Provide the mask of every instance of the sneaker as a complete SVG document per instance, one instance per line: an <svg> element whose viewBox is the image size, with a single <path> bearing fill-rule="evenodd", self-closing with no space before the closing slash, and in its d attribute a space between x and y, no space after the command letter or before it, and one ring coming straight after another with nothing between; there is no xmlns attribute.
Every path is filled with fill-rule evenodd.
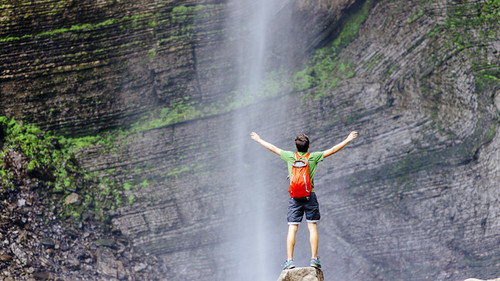
<svg viewBox="0 0 500 281"><path fill-rule="evenodd" d="M312 258L310 262L310 266L317 269L321 269L321 263L319 259L319 257L315 258Z"/></svg>
<svg viewBox="0 0 500 281"><path fill-rule="evenodd" d="M285 260L284 264L283 265L283 270L291 269L295 268L295 265L293 260Z"/></svg>

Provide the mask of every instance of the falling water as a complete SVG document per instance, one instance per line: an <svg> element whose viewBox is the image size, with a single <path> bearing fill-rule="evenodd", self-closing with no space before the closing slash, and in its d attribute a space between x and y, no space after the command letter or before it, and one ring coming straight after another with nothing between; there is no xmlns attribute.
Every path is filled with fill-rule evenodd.
<svg viewBox="0 0 500 281"><path fill-rule="evenodd" d="M242 110L235 114L232 131L236 144L235 154L236 162L232 172L236 177L235 187L236 198L232 212L236 219L228 228L231 260L234 265L233 272L227 275L225 280L271 280L276 279L279 272L280 260L276 256L283 257L284 249L284 242L278 245L273 238L277 235L284 237L282 223L281 228L270 217L269 185L264 159L271 157L271 153L250 140L249 133L253 130L260 130L254 127L258 118L265 114L258 104ZM235 100L235 104L242 104L257 99L266 78L266 72L271 67L269 61L270 47L273 39L270 35L272 20L279 5L284 0L233 0L230 4L230 14L228 18L228 36L235 39L235 69L237 73L237 86Z"/></svg>

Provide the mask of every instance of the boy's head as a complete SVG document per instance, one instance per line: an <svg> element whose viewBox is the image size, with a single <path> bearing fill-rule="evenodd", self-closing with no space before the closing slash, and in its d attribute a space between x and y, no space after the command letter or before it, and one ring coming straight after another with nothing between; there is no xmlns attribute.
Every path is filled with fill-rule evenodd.
<svg viewBox="0 0 500 281"><path fill-rule="evenodd" d="M296 136L295 141L296 147L298 151L299 152L307 152L309 148L309 140L308 136L304 134L299 134L301 135Z"/></svg>

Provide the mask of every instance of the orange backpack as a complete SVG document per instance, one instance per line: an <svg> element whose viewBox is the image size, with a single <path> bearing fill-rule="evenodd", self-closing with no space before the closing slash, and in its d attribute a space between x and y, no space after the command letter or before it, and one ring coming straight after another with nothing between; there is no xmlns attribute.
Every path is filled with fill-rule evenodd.
<svg viewBox="0 0 500 281"><path fill-rule="evenodd" d="M301 157L297 152L295 155L296 160L292 165L290 181L289 191L291 198L298 198L309 197L312 189L308 161L311 153L308 153ZM305 157L305 161L303 160Z"/></svg>

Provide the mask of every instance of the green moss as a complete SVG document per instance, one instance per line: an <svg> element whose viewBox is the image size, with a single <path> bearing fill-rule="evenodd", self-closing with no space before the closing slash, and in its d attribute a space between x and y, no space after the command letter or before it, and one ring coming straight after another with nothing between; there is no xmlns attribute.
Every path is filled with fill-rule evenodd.
<svg viewBox="0 0 500 281"><path fill-rule="evenodd" d="M35 175L42 174L47 188L42 191L57 195L58 200L54 203L60 210L60 216L76 219L81 219L80 214L92 212L99 220L106 220L104 209L114 208L123 201L121 191L114 181L87 172L80 167L75 157L75 151L91 145L103 145L112 138L98 137L86 137L78 139L69 139L46 132L32 124L22 124L4 116L0 116L0 128L4 132L3 145L0 149L0 195L10 188L15 188L13 181L23 180L17 177L17 172L12 167L4 165L6 154L14 152L21 155L26 166L26 170L35 176L31 181L42 181ZM66 206L62 204L66 195L77 190L84 200L81 206Z"/></svg>
<svg viewBox="0 0 500 281"><path fill-rule="evenodd" d="M135 133L160 127L186 120L190 120L204 115L194 107L194 103L190 103L188 98L185 99L180 100L175 103L170 107L166 107L153 110L150 114L143 116L143 118L137 122L131 125L131 129L125 132L121 132L126 134Z"/></svg>
<svg viewBox="0 0 500 281"><path fill-rule="evenodd" d="M60 138L60 142L66 145L64 149L74 152L78 151L87 147L96 146L102 146L109 149L112 149L116 140L116 135L112 134L102 134L104 135L86 136L74 138Z"/></svg>
<svg viewBox="0 0 500 281"><path fill-rule="evenodd" d="M149 186L149 183L147 179L145 179L141 182L140 187L145 188Z"/></svg>
<svg viewBox="0 0 500 281"><path fill-rule="evenodd" d="M315 84L314 79L309 73L309 69L307 68L296 73L294 77L292 82L293 82L294 89L299 90L303 90L311 88L314 84Z"/></svg>
<svg viewBox="0 0 500 281"><path fill-rule="evenodd" d="M131 189L132 188L132 184L128 182L126 182L125 184L124 182L123 189L127 191Z"/></svg>
<svg viewBox="0 0 500 281"><path fill-rule="evenodd" d="M487 65L488 64L479 67L484 68L476 72L475 79L476 90L481 93L485 88L486 90L489 86L493 86L498 85L498 84L500 80L500 65Z"/></svg>
<svg viewBox="0 0 500 281"><path fill-rule="evenodd" d="M292 81L292 87L294 90L301 91L316 87L315 91L310 95L314 98L324 96L329 88L335 87L340 80L349 78L354 76L354 72L350 70L350 64L340 59L337 54L357 37L359 28L368 16L370 8L373 0L369 0L364 2L360 8L353 14L349 16L336 39L332 42L330 46L317 50L309 62L307 67L294 75Z"/></svg>
<svg viewBox="0 0 500 281"><path fill-rule="evenodd" d="M490 0L486 1L456 1L447 11L446 18L443 24L436 26L427 34L426 38L440 43L441 51L433 55L435 68L429 69L427 73L431 73L446 61L460 53L471 62L466 64L470 67L468 72L473 74L475 79L475 89L478 95L484 92L489 93L490 89L499 83L500 71L499 65L487 58L483 51L487 50L484 45L498 38L498 34L500 19L500 0ZM436 109L430 114L433 118L438 114ZM423 74L424 78L428 74Z"/></svg>
<svg viewBox="0 0 500 281"><path fill-rule="evenodd" d="M167 177L176 176L184 172L190 171L192 169L188 167L175 167L175 168L171 170L167 173Z"/></svg>
<svg viewBox="0 0 500 281"><path fill-rule="evenodd" d="M341 32L338 37L334 41L332 47L336 49L343 48L349 44L357 37L359 28L364 21L365 21L368 16L370 8L372 5L373 0L366 0L358 11L349 17L343 27Z"/></svg>
<svg viewBox="0 0 500 281"><path fill-rule="evenodd" d="M189 7L189 8L183 5L179 6L177 6L172 9L172 13L175 14L179 14L183 15L193 11L194 7Z"/></svg>
<svg viewBox="0 0 500 281"><path fill-rule="evenodd" d="M493 123L488 133L487 137L487 141L491 141L495 135L498 128L498 126L500 122L500 117L498 117Z"/></svg>
<svg viewBox="0 0 500 281"><path fill-rule="evenodd" d="M148 59L151 60L155 57L157 56L157 52L156 48L153 48L149 50L148 53Z"/></svg>
<svg viewBox="0 0 500 281"><path fill-rule="evenodd" d="M32 159L29 163L27 167L28 172L29 171L32 171L39 166L38 162L36 160Z"/></svg>
<svg viewBox="0 0 500 281"><path fill-rule="evenodd" d="M15 41L21 39L20 37L14 36L10 36L12 37L0 38L0 42L6 42Z"/></svg>
<svg viewBox="0 0 500 281"><path fill-rule="evenodd" d="M394 65L392 66L387 70L386 75L388 76L392 74L397 67L398 66Z"/></svg>
<svg viewBox="0 0 500 281"><path fill-rule="evenodd" d="M413 17L408 20L409 25L410 24L412 23L424 15L424 10L420 10L420 11L413 16Z"/></svg>
<svg viewBox="0 0 500 281"><path fill-rule="evenodd" d="M446 21L444 27L450 31L451 31L455 42L463 43L462 40L468 37L468 32L463 32L461 28L475 27L482 26L482 29L490 32L482 32L483 36L495 38L498 36L498 24L500 21L500 0L488 0L486 1L481 1L468 3L466 2L451 6L448 12Z"/></svg>
<svg viewBox="0 0 500 281"><path fill-rule="evenodd" d="M4 38L0 38L0 42L6 42L35 37L52 37L62 34L83 31L90 31L110 26L115 24L121 28L127 30L132 29L153 28L161 24L169 23L171 21L177 23L184 23L194 16L194 12L216 10L220 10L220 7L215 5L198 5L194 6L180 6L174 7L170 15L171 19L160 21L157 20L164 17L159 13L146 13L134 15L129 15L119 18L112 18L96 23L88 23L77 25L73 25L69 27L64 27L45 31L35 34L27 34L20 37L18 36L9 36ZM181 32L190 32L193 28L193 26L184 26Z"/></svg>

